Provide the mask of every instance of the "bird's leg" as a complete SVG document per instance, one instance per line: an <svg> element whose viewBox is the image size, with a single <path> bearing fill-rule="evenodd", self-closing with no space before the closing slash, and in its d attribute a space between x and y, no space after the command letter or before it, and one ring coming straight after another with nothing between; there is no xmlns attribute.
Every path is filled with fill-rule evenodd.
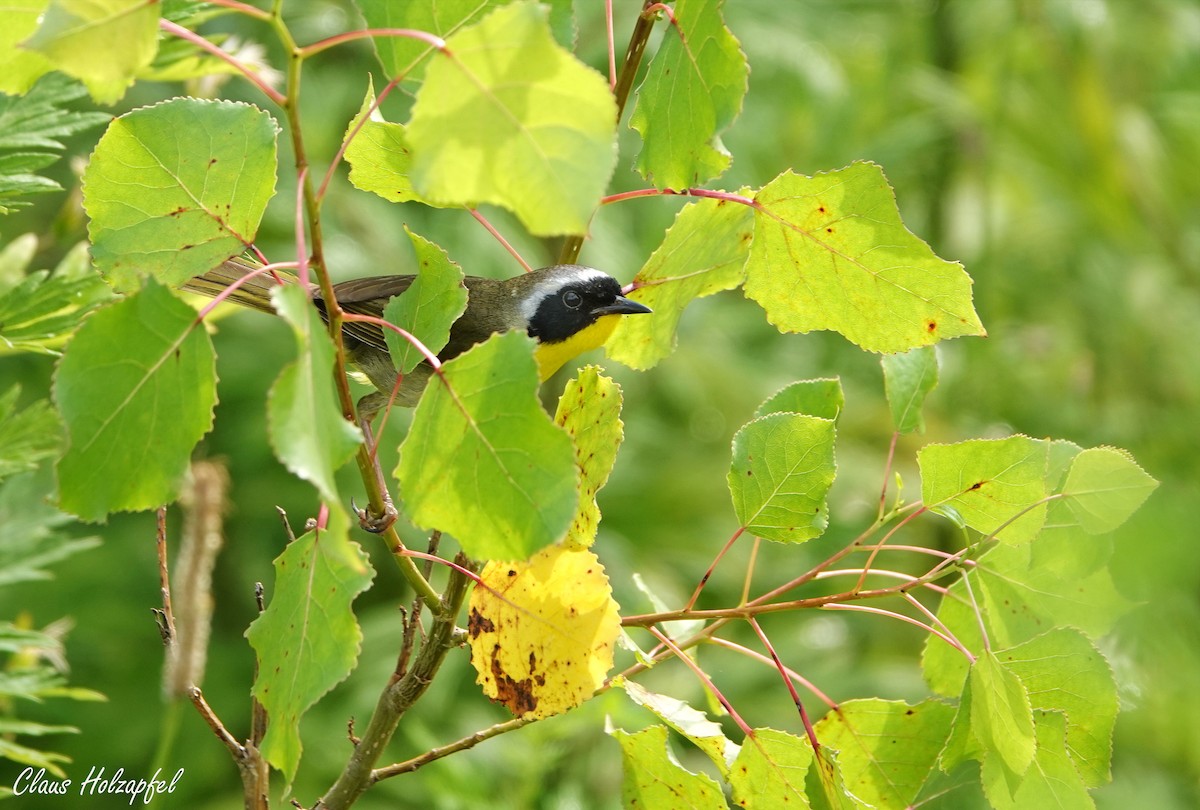
<svg viewBox="0 0 1200 810"><path fill-rule="evenodd" d="M359 400L358 406L359 424L364 436L365 447L370 457L379 492L381 493L383 509L381 513L374 513L368 508L360 509L355 506L360 525L366 531L377 534L385 531L398 519L398 513L392 501L376 452L376 446L371 427L371 422L375 416L387 402L387 398L378 391L365 396Z"/></svg>

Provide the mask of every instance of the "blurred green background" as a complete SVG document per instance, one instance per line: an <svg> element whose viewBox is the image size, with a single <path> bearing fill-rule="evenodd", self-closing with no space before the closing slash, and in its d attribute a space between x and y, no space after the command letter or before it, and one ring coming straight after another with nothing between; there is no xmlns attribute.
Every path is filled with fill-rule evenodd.
<svg viewBox="0 0 1200 810"><path fill-rule="evenodd" d="M736 0L725 11L753 71L744 113L724 139L735 160L719 187L761 186L787 167L808 175L866 158L884 166L907 224L942 256L965 263L989 337L941 345L942 380L926 407L927 433L900 441L896 461L910 497L917 497L914 451L926 442L1020 433L1126 447L1163 486L1111 542L1116 586L1138 605L1104 646L1119 681L1123 707L1116 730L1112 784L1094 793L1099 807L1193 808L1200 805L1200 559L1195 536L1200 402L1200 5L1192 0ZM649 609L631 579L636 571L669 603L680 604L735 526L725 485L730 439L760 401L791 380L838 374L846 389L829 534L799 549L767 547L760 553L756 588L802 571L871 523L891 432L878 362L833 334L779 336L752 303L728 292L696 304L683 316L677 353L641 375L606 363L625 390L626 442L600 504L605 517L597 547L627 614ZM162 650L150 610L158 604L152 515L119 515L95 530L105 544L57 567L55 579L0 590L0 618L27 611L39 627L68 614L76 623L67 641L72 683L105 692L108 703L22 706L22 715L83 730L46 743L73 756L76 779L94 763L139 774L149 766L168 712L158 697ZM241 634L254 615L253 582L272 582L271 561L285 541L274 507L283 506L296 524L314 510L313 493L274 462L265 442L264 395L291 350L287 327L264 316L241 314L221 321L215 334L221 382L216 427L197 455L226 460L233 483L227 545L217 567L216 622L204 692L237 737L246 736L252 655ZM626 729L647 724L649 716L609 694L573 712L373 788L359 807L619 807L620 751L602 732L604 714ZM880 618L827 614L775 616L763 622L786 661L835 697L922 698L918 630ZM408 271L412 260L401 223L442 244L469 273L505 275L516 269L497 244L463 213L394 206L349 188L343 173L325 207L330 263L344 276ZM394 661L405 594L399 576L372 537L363 537L379 571L374 588L357 602L366 634L360 669L304 720L306 749L294 795L308 805L328 786L348 754L346 719L364 724ZM383 757L399 761L504 718L477 692L465 654L456 654ZM303 100L311 155L322 169L365 92L366 46L330 51L310 67ZM676 199L642 199L601 210L582 259L628 280L648 256L681 203ZM233 807L241 800L236 768L199 718L185 706L168 770L187 769L178 794L154 801L158 807ZM711 675L751 723L801 731L791 702L773 670L715 650L700 654ZM32 209L0 220L3 242L29 230L45 236L38 266L49 266L85 233L75 194L41 198ZM358 25L348 4L289 2L302 43ZM27 399L45 394L53 367L44 357L0 355L0 389L20 381ZM284 177L259 242L270 256L286 255L291 243L291 183ZM577 1L581 56L599 68L605 64L601 3ZM729 556L704 595L711 607L737 602L749 544ZM650 674L648 685L705 705L693 676L675 663ZM529 241L502 212L488 212L532 263L552 263L556 247ZM644 185L629 168L638 140L626 132L613 191ZM932 519L912 526L910 542L953 543L948 527ZM118 112L180 92L176 86L136 86ZM970 807L977 798L957 789L928 806ZM215 25L262 40L264 30L223 18ZM617 18L618 42L630 28L635 3L623 3ZM403 417L390 420L387 442L394 448L403 431ZM73 152L86 156L98 132L73 141ZM257 102L246 86L233 83L223 93ZM0 783L10 785L17 770L3 763ZM73 183L65 161L55 169L66 186ZM390 116L402 120L405 100L397 97ZM551 398L562 388L562 375L546 386Z"/></svg>

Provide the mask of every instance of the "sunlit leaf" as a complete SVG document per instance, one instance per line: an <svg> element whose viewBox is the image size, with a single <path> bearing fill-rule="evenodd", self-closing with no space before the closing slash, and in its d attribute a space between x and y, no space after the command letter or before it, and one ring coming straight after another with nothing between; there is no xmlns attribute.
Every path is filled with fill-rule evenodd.
<svg viewBox="0 0 1200 810"><path fill-rule="evenodd" d="M447 40L448 54L435 54L415 101L406 135L413 153L412 183L424 197L443 204L471 205L491 203L510 209L532 233L541 236L584 233L611 175L615 159L615 102L605 79L556 43L547 24L547 9L531 2L516 2L491 12L482 22L460 31Z"/></svg>
<svg viewBox="0 0 1200 810"><path fill-rule="evenodd" d="M1021 435L998 440L974 440L948 445L929 445L918 453L922 482L922 497L926 506L939 514L950 508L971 528L1010 543L1021 543L1031 541L1042 527L1046 512L1047 444Z"/></svg>
<svg viewBox="0 0 1200 810"><path fill-rule="evenodd" d="M667 746L668 729L664 726L652 726L633 733L614 728L610 732L621 746L625 768L622 784L622 799L625 807L666 808L678 807L693 810L726 810L727 805L719 785L706 774L687 771L674 758Z"/></svg>
<svg viewBox="0 0 1200 810"><path fill-rule="evenodd" d="M1064 718L1061 713L1052 711L1039 711L1034 713L1036 724L1036 753L1031 764L1015 789L1000 763L993 757L984 762L981 775L985 793L991 806L999 810L1028 810L1032 808L1055 808L1059 810L1094 810L1095 804L1079 774L1069 751L1064 743Z"/></svg>
<svg viewBox="0 0 1200 810"><path fill-rule="evenodd" d="M1066 720L1066 743L1075 767L1088 787L1098 787L1110 781L1109 764L1112 753L1112 737L1119 706L1115 679L1104 657L1085 636L1070 628L1058 628L1018 646L997 653L997 657L1015 673L1028 690L1032 706L1036 710L1051 710L1062 713Z"/></svg>
<svg viewBox="0 0 1200 810"><path fill-rule="evenodd" d="M675 23L666 30L662 44L653 57L640 90L629 125L642 135L643 148L637 159L637 171L660 188L682 189L702 183L725 171L731 159L718 137L740 113L747 86L748 66L737 40L722 21L723 0L680 0L672 5Z"/></svg>
<svg viewBox="0 0 1200 810"><path fill-rule="evenodd" d="M595 539L600 519L600 512L595 500L596 494L607 481L623 438L623 424L620 418L622 395L620 387L594 366L585 366L567 385L557 407L555 422L567 432L573 441L580 481L579 506L563 544L570 548L588 548Z"/></svg>
<svg viewBox="0 0 1200 810"><path fill-rule="evenodd" d="M799 542L819 536L828 524L828 511L825 499L835 475L834 452L835 427L832 421L817 417L788 413L777 413L756 419L739 430L733 441L733 459L728 478L736 515L746 531L753 535L781 542Z"/></svg>
<svg viewBox="0 0 1200 810"><path fill-rule="evenodd" d="M410 177L412 157L404 125L384 120L378 111L367 115L375 99L374 86L370 86L359 113L351 122L347 130L347 136L354 135L345 152L345 159L350 166L349 180L356 188L374 193L392 202L419 201L430 205L413 189ZM406 4L386 3L390 7L420 6L420 3ZM356 134L354 129L364 116L368 116Z"/></svg>
<svg viewBox="0 0 1200 810"><path fill-rule="evenodd" d="M51 0L41 18L39 27L22 46L42 54L56 69L82 80L97 103L111 104L120 100L140 70L151 63L156 52L158 39L159 4L150 0Z"/></svg>
<svg viewBox="0 0 1200 810"><path fill-rule="evenodd" d="M815 726L817 739L839 752L838 761L846 789L870 807L905 807L912 804L928 778L947 737L954 714L953 707L935 700L928 700L912 706L900 701L866 699L843 702L837 709L829 711Z"/></svg>
<svg viewBox="0 0 1200 810"><path fill-rule="evenodd" d="M784 807L807 809L810 805L806 790L806 776L813 760L813 749L808 740L770 728L760 728L744 741L739 753L730 770L729 780L735 805L750 810Z"/></svg>
<svg viewBox="0 0 1200 810"><path fill-rule="evenodd" d="M68 346L55 374L54 397L67 429L69 447L57 466L61 507L85 520L100 521L110 512L153 508L174 501L187 469L191 451L211 427L216 396L215 357L210 340L197 324L195 311L151 279L141 291L93 314L83 323Z"/></svg>
<svg viewBox="0 0 1200 810"><path fill-rule="evenodd" d="M1159 483L1143 471L1128 454L1115 448L1099 447L1083 450L1074 458L1062 490L1067 505L1085 531L1094 534L1110 532L1119 526L1135 512Z"/></svg>
<svg viewBox="0 0 1200 810"><path fill-rule="evenodd" d="M18 95L26 93L41 76L54 69L54 65L43 54L16 46L35 31L41 16L49 4L49 0L10 0L5 5L5 24L0 27L0 93Z"/></svg>
<svg viewBox="0 0 1200 810"><path fill-rule="evenodd" d="M472 663L478 674L477 681L489 697L507 707L515 716L542 718L561 713L586 701L602 684L613 664L613 648L620 629L619 607L613 599L605 570L592 552L555 546L538 551L528 562L489 562L470 596L468 632Z"/></svg>
<svg viewBox="0 0 1200 810"><path fill-rule="evenodd" d="M654 313L648 317L622 319L605 346L606 353L615 360L638 369L651 368L674 350L677 324L685 308L695 299L738 286L742 281L753 221L753 211L746 206L703 198L685 206L667 232L666 237L634 278L634 289L628 297L650 307Z"/></svg>
<svg viewBox="0 0 1200 810"><path fill-rule="evenodd" d="M763 402L755 412L755 418L774 413L799 413L835 421L841 413L844 403L844 395L840 380L836 378L817 379L797 381L786 386Z"/></svg>
<svg viewBox="0 0 1200 810"><path fill-rule="evenodd" d="M652 692L634 681L623 680L620 685L634 702L652 712L671 728L688 739L709 757L724 778L728 778L730 766L737 756L740 749L738 745L726 737L720 725L708 719L705 713L693 708L684 701L670 696Z"/></svg>
<svg viewBox="0 0 1200 810"><path fill-rule="evenodd" d="M1013 670L990 652L985 652L976 659L969 676L972 690L972 702L970 708L970 724L972 736L979 742L989 759L998 758L1006 772L1018 776L1024 774L1033 759L1035 748L1035 733L1031 706L1028 691Z"/></svg>
<svg viewBox="0 0 1200 810"><path fill-rule="evenodd" d="M252 242L275 183L277 126L269 115L247 104L180 98L133 111L113 121L97 145L84 176L84 207L88 214L93 259L97 267L119 291L133 289L146 274L172 286L201 273L242 252Z"/></svg>
<svg viewBox="0 0 1200 810"><path fill-rule="evenodd" d="M276 286L272 293L272 301L278 313L292 326L297 344L297 359L283 368L271 389L268 401L268 421L271 443L276 454L289 470L314 484L327 502L338 501L335 473L352 455L363 439L361 431L344 418L333 389L334 347L322 320L308 295L296 284Z"/></svg>
<svg viewBox="0 0 1200 810"><path fill-rule="evenodd" d="M922 408L925 399L938 382L938 360L933 346L918 347L902 354L884 355L881 360L884 373L885 391L895 428L898 433L924 432L924 422Z"/></svg>
<svg viewBox="0 0 1200 810"><path fill-rule="evenodd" d="M437 528L455 535L468 555L476 559L523 560L562 537L576 512L579 500L574 450L567 434L552 423L537 399L538 378L531 339L516 331L495 336L445 364L442 375L432 378L415 411L411 428L401 448L397 474L408 517L421 528Z"/></svg>
<svg viewBox="0 0 1200 810"><path fill-rule="evenodd" d="M505 4L506 0L439 0L435 3L419 2L395 2L391 0L355 0L357 5L371 29L412 29L429 33L447 39L462 29L477 22L493 9ZM373 39L379 59L389 77L420 78L424 73L428 58L437 50L425 40L411 37L380 36Z"/></svg>
<svg viewBox="0 0 1200 810"><path fill-rule="evenodd" d="M467 305L468 294L463 284L463 273L460 267L451 260L442 248L405 227L416 253L418 272L410 287L385 306L384 318L412 334L435 355L448 343L451 326L463 313ZM390 330L383 331L394 364L401 374L408 374L422 361L423 356L409 340Z"/></svg>
<svg viewBox="0 0 1200 810"><path fill-rule="evenodd" d="M292 542L274 562L276 581L266 609L250 626L245 633L258 658L258 674L252 693L265 707L270 722L260 750L270 763L284 773L289 783L294 777L301 753L299 726L302 715L321 697L352 672L363 638L351 606L355 597L369 586L374 574L364 552L348 537L349 520L341 505L330 504L328 529L311 531Z"/></svg>
<svg viewBox="0 0 1200 810"><path fill-rule="evenodd" d="M971 280L959 264L940 259L902 224L891 189L877 164L856 163L844 169L806 178L786 171L754 195L759 206L744 292L766 310L768 320L783 332L836 331L863 348L873 352L899 352L958 336L984 334L971 302Z"/></svg>

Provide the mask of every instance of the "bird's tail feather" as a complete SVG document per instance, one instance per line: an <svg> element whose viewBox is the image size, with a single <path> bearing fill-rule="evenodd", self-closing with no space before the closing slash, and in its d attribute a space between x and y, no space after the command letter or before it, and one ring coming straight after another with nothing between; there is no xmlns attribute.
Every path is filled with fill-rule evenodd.
<svg viewBox="0 0 1200 810"><path fill-rule="evenodd" d="M184 283L183 289L208 297L215 297L257 269L259 265L235 256L213 269ZM289 273L277 271L273 273L260 273L245 280L225 298L230 301L268 313L274 312L270 296L271 290L279 285L278 276L286 282L295 280L295 276Z"/></svg>

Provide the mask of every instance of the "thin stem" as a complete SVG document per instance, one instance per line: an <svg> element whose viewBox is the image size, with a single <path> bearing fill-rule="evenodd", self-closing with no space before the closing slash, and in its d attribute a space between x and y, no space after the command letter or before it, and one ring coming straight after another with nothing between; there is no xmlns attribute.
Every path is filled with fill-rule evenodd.
<svg viewBox="0 0 1200 810"><path fill-rule="evenodd" d="M765 633L756 619L750 618L749 623L767 650L773 663L783 678L787 689L798 711L807 735L814 752L818 757L820 753L820 745L806 711L785 666Z"/></svg>
<svg viewBox="0 0 1200 810"><path fill-rule="evenodd" d="M532 717L526 718L515 718L476 732L447 745L437 747L409 760L376 769L371 772L372 783L414 771L432 762L451 754L471 748L486 740L523 727L534 721Z"/></svg>
<svg viewBox="0 0 1200 810"><path fill-rule="evenodd" d="M927 510L923 507L911 513L906 516L890 530L886 534L872 550L864 566L855 590L861 589L864 586L866 578L871 569L871 567L878 554L892 536L910 522L922 514Z"/></svg>
<svg viewBox="0 0 1200 810"><path fill-rule="evenodd" d="M886 497L889 485L894 456L899 436L899 431L893 431L889 446L884 472L877 519L881 521L884 517L886 510Z"/></svg>
<svg viewBox="0 0 1200 810"><path fill-rule="evenodd" d="M768 665L775 665L770 657L731 641L717 637L707 639L707 643L725 648L759 661ZM784 667L785 671L789 677L799 683L805 688L811 692L831 709L837 709L839 704L835 701L806 678L790 668Z"/></svg>
<svg viewBox="0 0 1200 810"><path fill-rule="evenodd" d="M616 120L618 124L622 120L625 108L643 57L654 23L654 15L645 15L645 10L653 5L653 0L647 0L643 5L643 13L639 13L632 32L620 70L613 84L613 92L617 109ZM565 238L559 256L559 264L573 264L577 262L585 238L582 234Z"/></svg>
<svg viewBox="0 0 1200 810"><path fill-rule="evenodd" d="M207 0L212 4L233 10L264 22L271 20L271 13L250 5L234 0Z"/></svg>
<svg viewBox="0 0 1200 810"><path fill-rule="evenodd" d="M287 103L287 98L269 85L250 68L222 49L203 37L175 23L165 19L161 19L158 26L164 31L194 44L232 66L269 98L279 106L284 107Z"/></svg>
<svg viewBox="0 0 1200 810"><path fill-rule="evenodd" d="M845 610L876 614L893 618L911 624L937 636L962 653L970 662L974 663L976 657L960 642L932 626L909 616L889 610L862 605L842 604L830 604L822 606L822 609L831 610Z"/></svg>
<svg viewBox="0 0 1200 810"><path fill-rule="evenodd" d="M730 550L737 539L741 536L745 529L745 526L738 528L717 554L715 558L699 581L690 598L684 610L691 610L694 606L715 568L726 553Z"/></svg>
<svg viewBox="0 0 1200 810"><path fill-rule="evenodd" d="M529 264L519 253L482 214L475 208L469 208L469 213L503 246L506 251L510 253L523 268L525 272L532 272L533 268Z"/></svg>
<svg viewBox="0 0 1200 810"><path fill-rule="evenodd" d="M665 634L656 627L651 626L646 629L653 635L680 660L686 665L701 682L717 699L729 714L731 718L739 727L747 737L754 737L754 731L736 711L728 700L696 662L683 653L682 649Z"/></svg>
<svg viewBox="0 0 1200 810"><path fill-rule="evenodd" d="M317 200L322 202L336 170L351 142L359 133L384 100L404 77L400 76L393 79L383 88L373 102L342 141L323 178L317 193Z"/></svg>
<svg viewBox="0 0 1200 810"><path fill-rule="evenodd" d="M973 591L969 578L968 572L964 571L961 579L970 601L971 606L977 622L981 637L984 650L990 652L991 648L989 637L982 613Z"/></svg>
<svg viewBox="0 0 1200 810"><path fill-rule="evenodd" d="M307 58L340 44L365 38L384 37L411 38L425 42L435 49L444 52L446 51L446 43L442 38L432 33L416 29L396 28L381 28L377 29L366 29L338 34L300 48L299 53L302 58Z"/></svg>
<svg viewBox="0 0 1200 810"><path fill-rule="evenodd" d="M615 36L613 14L613 5L612 0L605 0L605 15L607 44L609 67L609 79L610 89L615 89L617 82L615 43Z"/></svg>
<svg viewBox="0 0 1200 810"><path fill-rule="evenodd" d="M443 612L434 616L429 633L421 647L411 668L403 676L395 676L382 692L368 726L339 778L313 810L345 810L377 779L373 768L387 743L392 737L402 717L426 691L448 653L455 645L455 623L471 581L459 571L452 570L443 598L446 608ZM459 566L468 566L467 558L460 554L455 561Z"/></svg>
<svg viewBox="0 0 1200 810"><path fill-rule="evenodd" d="M762 543L762 539L755 536L752 546L744 580L742 593L739 604L746 604L749 599L749 594L752 584L753 575L758 553Z"/></svg>

